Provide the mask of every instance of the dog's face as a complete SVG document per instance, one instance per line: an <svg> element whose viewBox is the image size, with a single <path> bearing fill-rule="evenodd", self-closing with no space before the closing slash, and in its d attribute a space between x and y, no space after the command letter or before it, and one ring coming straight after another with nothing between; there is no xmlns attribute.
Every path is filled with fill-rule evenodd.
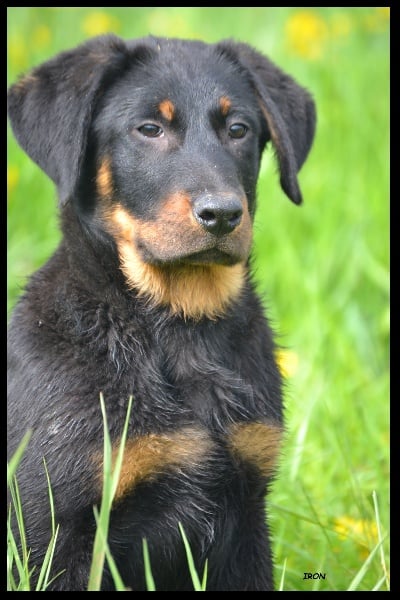
<svg viewBox="0 0 400 600"><path fill-rule="evenodd" d="M149 38L127 42L109 36L95 39L42 65L10 89L9 112L15 134L23 147L58 185L61 208L70 203L89 229L112 240L115 245L122 269L130 286L164 304L174 305L170 295L171 281L177 282L177 273L184 273L185 289L202 273L214 282L221 280L222 292L230 299L240 291L251 246L257 180L262 152L267 142L271 140L277 155L282 187L295 204L302 202L296 175L309 150L313 136L315 119L313 102L307 92L265 58L246 45L227 42L211 45L195 42ZM182 296L186 292L179 287L174 296ZM203 291L203 309L207 291ZM201 290L208 289L203 280ZM214 299L216 306L225 304Z"/></svg>
<svg viewBox="0 0 400 600"><path fill-rule="evenodd" d="M193 56L190 45L179 48L179 53L173 45L152 53L140 61L134 59L126 71L105 93L99 103L93 123L92 141L96 153L97 193L96 212L115 235L122 223L131 226L136 250L142 260L149 264L212 264L233 265L247 260L251 244L251 221L254 210L255 190L261 152L269 134L259 105L245 73L240 73L231 61L212 59L209 48L204 46L202 53Z"/></svg>

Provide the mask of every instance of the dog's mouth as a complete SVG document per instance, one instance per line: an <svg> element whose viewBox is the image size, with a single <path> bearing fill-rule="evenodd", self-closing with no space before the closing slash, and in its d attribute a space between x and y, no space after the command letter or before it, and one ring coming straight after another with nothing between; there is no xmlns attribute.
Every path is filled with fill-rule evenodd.
<svg viewBox="0 0 400 600"><path fill-rule="evenodd" d="M192 264L216 264L230 266L242 261L244 257L229 254L217 248L213 248L206 250L192 254L184 258L182 262Z"/></svg>
<svg viewBox="0 0 400 600"><path fill-rule="evenodd" d="M231 266L243 261L245 257L228 253L215 247L181 256L177 256L165 257L161 259L153 257L145 261L156 266L160 266L201 265L218 265Z"/></svg>
<svg viewBox="0 0 400 600"><path fill-rule="evenodd" d="M232 266L236 264L245 262L247 260L250 248L250 243L243 244L242 240L238 241L228 236L226 240L221 239L212 243L202 243L191 245L176 244L164 245L150 245L142 240L136 240L136 247L143 261L148 264L154 266L163 267L199 265L203 266L210 265Z"/></svg>

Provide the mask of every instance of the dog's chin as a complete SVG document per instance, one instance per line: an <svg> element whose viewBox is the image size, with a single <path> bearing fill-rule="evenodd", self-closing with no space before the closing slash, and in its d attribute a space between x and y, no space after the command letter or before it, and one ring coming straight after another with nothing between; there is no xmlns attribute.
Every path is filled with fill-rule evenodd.
<svg viewBox="0 0 400 600"><path fill-rule="evenodd" d="M166 257L161 259L153 257L147 262L155 266L164 267L197 266L217 265L228 266L233 266L246 260L246 257L241 256L225 252L215 248L209 249L181 256L179 255Z"/></svg>

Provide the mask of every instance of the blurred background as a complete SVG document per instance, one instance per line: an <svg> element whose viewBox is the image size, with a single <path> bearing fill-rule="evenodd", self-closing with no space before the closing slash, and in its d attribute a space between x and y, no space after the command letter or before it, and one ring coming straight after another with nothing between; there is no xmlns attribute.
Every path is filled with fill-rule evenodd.
<svg viewBox="0 0 400 600"><path fill-rule="evenodd" d="M269 502L269 521L273 532L277 586L284 590L310 591L389 590L389 40L390 18L389 7L265 8L158 7L152 8L8 7L8 84L35 65L95 35L112 31L125 39L149 34L200 39L211 43L229 37L252 44L311 91L317 104L318 124L314 146L299 176L304 205L296 208L281 192L273 152L265 152L258 189L258 210L255 226L254 260L256 281L282 348L277 357L286 379L287 430L279 472ZM29 275L50 256L58 242L56 194L52 183L19 148L8 129L8 315Z"/></svg>

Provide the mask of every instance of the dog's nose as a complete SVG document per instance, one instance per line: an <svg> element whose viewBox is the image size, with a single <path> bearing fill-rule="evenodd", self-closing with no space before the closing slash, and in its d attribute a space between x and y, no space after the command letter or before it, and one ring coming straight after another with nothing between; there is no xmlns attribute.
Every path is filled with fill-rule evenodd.
<svg viewBox="0 0 400 600"><path fill-rule="evenodd" d="M232 195L218 195L204 194L196 199L193 204L193 213L196 219L205 230L217 236L220 236L231 233L241 222L243 211L242 203L239 197Z"/></svg>

